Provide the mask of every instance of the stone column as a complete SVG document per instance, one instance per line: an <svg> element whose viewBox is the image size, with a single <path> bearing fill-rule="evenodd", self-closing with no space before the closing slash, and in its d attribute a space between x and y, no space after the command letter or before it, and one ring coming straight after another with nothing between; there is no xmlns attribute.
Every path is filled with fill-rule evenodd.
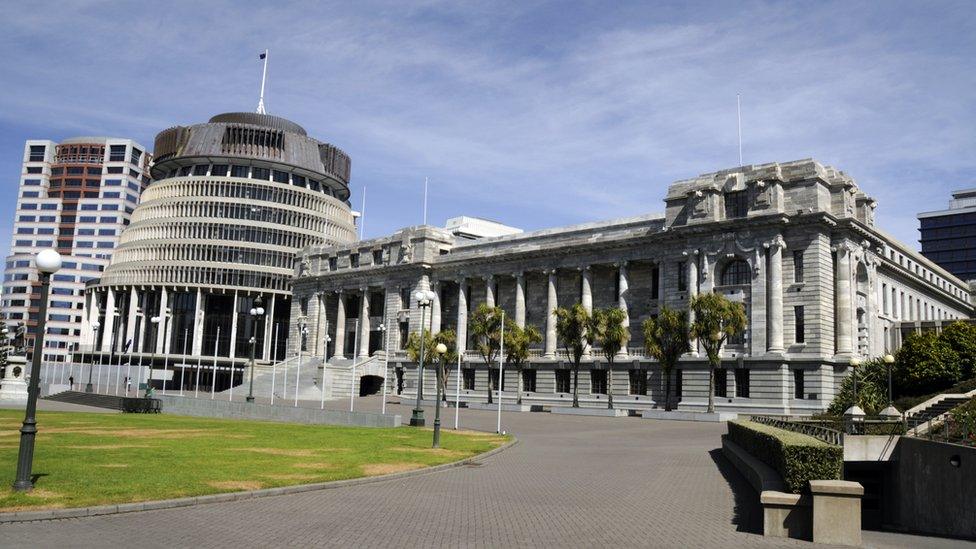
<svg viewBox="0 0 976 549"><path fill-rule="evenodd" d="M313 356L320 356L324 355L322 344L324 340L324 314L325 310L324 303L324 292L317 292L313 294L314 302L314 328L310 334L312 340L312 344L310 350Z"/></svg>
<svg viewBox="0 0 976 549"><path fill-rule="evenodd" d="M362 296L360 300L359 325L359 333L357 334L358 346L358 357L364 358L369 356L369 339L370 331L369 308L369 287L361 289Z"/></svg>
<svg viewBox="0 0 976 549"><path fill-rule="evenodd" d="M134 352L136 343L135 340L135 327L138 309L138 294L136 288L133 286L130 290L130 296L128 304L126 333L125 342L132 341L130 347L130 351Z"/></svg>
<svg viewBox="0 0 976 549"><path fill-rule="evenodd" d="M115 316L114 317L115 305L115 292L112 288L108 288L106 297L104 321L102 328L103 334L100 348L102 352L111 352L114 339L113 336Z"/></svg>
<svg viewBox="0 0 976 549"><path fill-rule="evenodd" d="M274 337L274 314L277 294L271 294L266 301L264 320L264 339L265 343L262 354L262 360L267 361L272 361L274 354L273 346L277 343Z"/></svg>
<svg viewBox="0 0 976 549"><path fill-rule="evenodd" d="M442 316L440 296L440 286L439 281L431 281L431 290L434 295L434 297L431 302L430 321L430 331L433 336L441 331Z"/></svg>
<svg viewBox="0 0 976 549"><path fill-rule="evenodd" d="M581 269L581 297L580 301L582 306L588 313L592 315L593 309L592 286L592 271L589 265ZM589 344L584 344L583 357L588 359L591 355L592 349Z"/></svg>
<svg viewBox="0 0 976 549"><path fill-rule="evenodd" d="M767 322L769 338L767 345L767 353L784 353L783 321L783 288L782 251L785 246L783 241L780 237L767 244L767 249L769 260L769 268L767 274L768 285Z"/></svg>
<svg viewBox="0 0 976 549"><path fill-rule="evenodd" d="M838 355L850 356L853 352L853 310L850 249L843 244L835 247L837 256L835 278L835 301L836 313L835 317L836 335L836 351Z"/></svg>
<svg viewBox="0 0 976 549"><path fill-rule="evenodd" d="M694 313L691 309L692 298L696 296L698 292L698 251L697 249L690 252L686 252L688 273L687 278L688 316L689 325L694 322L695 317ZM691 343L691 356L698 356L698 344L696 340Z"/></svg>
<svg viewBox="0 0 976 549"><path fill-rule="evenodd" d="M167 316L165 308L162 314L164 319L168 316L168 321L165 322L164 347L163 353L170 354L172 350L171 347L172 347L173 317L171 312Z"/></svg>
<svg viewBox="0 0 976 549"><path fill-rule="evenodd" d="M659 311L661 306L665 305L666 301L665 294L665 282L666 264L664 260L661 260L658 264L658 301Z"/></svg>
<svg viewBox="0 0 976 549"><path fill-rule="evenodd" d="M486 298L485 302L488 307L494 307L496 302L494 292L494 275L487 275L484 279L486 286Z"/></svg>
<svg viewBox="0 0 976 549"><path fill-rule="evenodd" d="M191 354L198 356L202 355L203 335L204 320L205 314L203 304L203 298L202 289L198 288L195 305L194 321Z"/></svg>
<svg viewBox="0 0 976 549"><path fill-rule="evenodd" d="M236 358L236 348L238 325L238 293L236 289L233 296L232 319L230 334L230 339L229 358ZM302 344L299 338L298 345Z"/></svg>
<svg viewBox="0 0 976 549"><path fill-rule="evenodd" d="M545 271L548 275L548 291L547 298L544 351L544 358L555 359L557 346L556 319L554 314L557 307L557 293L556 288L557 278L556 269Z"/></svg>
<svg viewBox="0 0 976 549"><path fill-rule="evenodd" d="M523 272L515 274L516 289L515 298L515 324L521 328L525 327L526 314L525 293L525 276Z"/></svg>
<svg viewBox="0 0 976 549"><path fill-rule="evenodd" d="M460 277L458 281L459 290L458 293L458 307L456 337L456 347L459 354L463 360L466 349L467 335L467 306L466 285L464 277Z"/></svg>
<svg viewBox="0 0 976 549"><path fill-rule="evenodd" d="M618 265L618 293L617 297L618 303L618 308L622 310L624 314L624 319L623 326L630 333L630 321L627 300L627 296L629 287L628 284L627 263L623 262ZM629 353L625 342L618 353L618 356L624 357Z"/></svg>
<svg viewBox="0 0 976 549"><path fill-rule="evenodd" d="M345 344L345 327L346 323L345 308L345 297L342 290L337 291L337 310L334 342L335 351L333 356L340 359L345 358L344 352Z"/></svg>

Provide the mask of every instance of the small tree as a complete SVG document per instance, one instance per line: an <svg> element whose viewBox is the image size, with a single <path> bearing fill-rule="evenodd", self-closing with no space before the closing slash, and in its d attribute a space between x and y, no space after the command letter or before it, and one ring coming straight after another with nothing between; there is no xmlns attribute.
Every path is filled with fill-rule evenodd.
<svg viewBox="0 0 976 549"><path fill-rule="evenodd" d="M573 362L574 374L573 400L572 407L579 407L578 396L578 377L581 360L587 346L592 345L593 341L592 330L592 315L580 304L578 303L569 308L557 308L553 313L556 317L556 330L558 338Z"/></svg>
<svg viewBox="0 0 976 549"><path fill-rule="evenodd" d="M592 329L594 340L600 344L602 352L608 363L608 408L613 409L613 368L614 360L630 339L629 331L624 324L627 319L627 314L620 308L613 307L605 309L598 309L593 312Z"/></svg>
<svg viewBox="0 0 976 549"><path fill-rule="evenodd" d="M730 301L721 294L713 293L703 293L693 297L690 306L694 314L694 321L691 325L690 332L691 337L699 342L705 350L709 364L708 413L714 413L714 370L719 366L721 361L720 352L723 345L729 338L741 333L745 330L747 322L744 306L740 303Z"/></svg>
<svg viewBox="0 0 976 549"><path fill-rule="evenodd" d="M945 389L958 382L961 376L960 357L950 344L933 330L919 334L911 334L904 341L896 356L894 375L895 382L901 394L910 396L927 394Z"/></svg>
<svg viewBox="0 0 976 549"><path fill-rule="evenodd" d="M854 393L854 380L856 375L857 383L857 404L868 415L877 415L887 404L887 370L888 366L880 357L865 362L853 370L851 374L845 377L838 393L834 398L826 411L832 415L842 415L848 409L855 404Z"/></svg>
<svg viewBox="0 0 976 549"><path fill-rule="evenodd" d="M666 386L665 395L665 410L670 412L671 374L681 356L690 350L690 336L687 315L686 311L662 307L657 318L650 318L644 321L642 325L644 337L644 344L647 354L655 358L660 363Z"/></svg>
<svg viewBox="0 0 976 549"><path fill-rule="evenodd" d="M961 367L961 379L965 380L976 377L976 325L966 322L956 321L943 328L940 337L955 351L959 358L959 363Z"/></svg>
<svg viewBox="0 0 976 549"><path fill-rule="evenodd" d="M472 335L477 338L476 347L488 370L488 403L493 403L492 393L494 386L490 372L497 358L501 341L502 309L498 307L491 307L482 302L473 312L470 319L470 327Z"/></svg>
<svg viewBox="0 0 976 549"><path fill-rule="evenodd" d="M534 343L542 342L542 337L539 331L532 326L519 327L513 320L506 320L504 339L505 347L505 359L506 363L512 364L517 372L518 382L517 403L522 404L522 374L525 363L529 355L529 347Z"/></svg>

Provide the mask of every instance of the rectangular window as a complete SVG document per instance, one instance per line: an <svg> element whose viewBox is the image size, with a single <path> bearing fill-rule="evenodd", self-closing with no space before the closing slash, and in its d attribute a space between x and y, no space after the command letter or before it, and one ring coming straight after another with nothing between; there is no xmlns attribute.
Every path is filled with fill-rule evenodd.
<svg viewBox="0 0 976 549"><path fill-rule="evenodd" d="M590 370L591 386L591 394L607 394L607 370Z"/></svg>
<svg viewBox="0 0 976 549"><path fill-rule="evenodd" d="M24 181L24 185L29 186L39 186L41 182L39 179L25 179Z"/></svg>
<svg viewBox="0 0 976 549"><path fill-rule="evenodd" d="M651 299L660 299L659 291L661 272L660 266L656 266L652 268L651 293Z"/></svg>
<svg viewBox="0 0 976 549"><path fill-rule="evenodd" d="M727 392L728 377L727 370L723 368L717 368L714 372L714 394L716 397L727 398L728 390Z"/></svg>
<svg viewBox="0 0 976 549"><path fill-rule="evenodd" d="M475 390L475 369L471 368L466 368L462 370L463 378L463 389L466 390L471 391Z"/></svg>
<svg viewBox="0 0 976 549"><path fill-rule="evenodd" d="M205 164L201 165L193 165L193 176L206 176L207 172L209 166Z"/></svg>
<svg viewBox="0 0 976 549"><path fill-rule="evenodd" d="M628 373L629 381L629 390L631 395L647 395L647 376L645 371L640 369L630 369Z"/></svg>
<svg viewBox="0 0 976 549"><path fill-rule="evenodd" d="M726 219L740 218L747 216L749 207L748 200L748 191L741 191L729 192L725 193L725 215Z"/></svg>
<svg viewBox="0 0 976 549"><path fill-rule="evenodd" d="M103 192L102 195L103 198L109 198L116 199L120 198L120 193L118 192Z"/></svg>
<svg viewBox="0 0 976 549"><path fill-rule="evenodd" d="M110 145L110 149L109 162L123 162L127 159L125 157L126 145Z"/></svg>
<svg viewBox="0 0 976 549"><path fill-rule="evenodd" d="M281 183L289 183L289 174L286 172L278 170L273 170L273 181Z"/></svg>
<svg viewBox="0 0 976 549"><path fill-rule="evenodd" d="M211 168L210 176L216 176L223 177L227 175L228 170L229 166L227 165L222 165L214 164Z"/></svg>
<svg viewBox="0 0 976 549"><path fill-rule="evenodd" d="M797 283L803 282L804 276L803 251L798 250L793 252L794 274L794 282Z"/></svg>
<svg viewBox="0 0 976 549"><path fill-rule="evenodd" d="M247 178L249 171L249 167L247 166L233 165L231 168L231 177Z"/></svg>
<svg viewBox="0 0 976 549"><path fill-rule="evenodd" d="M43 173L43 169L40 167L27 167L27 173L30 174L39 174ZM52 169L52 174L54 173L54 169Z"/></svg>
<svg viewBox="0 0 976 549"><path fill-rule="evenodd" d="M120 174L124 173L124 171L123 167L119 166L109 166L111 167L106 167L106 173L109 174Z"/></svg>
<svg viewBox="0 0 976 549"><path fill-rule="evenodd" d="M536 370L530 369L524 369L522 373L523 391L532 393L536 392Z"/></svg>
<svg viewBox="0 0 976 549"><path fill-rule="evenodd" d="M735 370L736 396L742 398L749 398L750 394L750 388L749 384L750 380L750 370L746 368L740 368Z"/></svg>
<svg viewBox="0 0 976 549"><path fill-rule="evenodd" d="M44 161L45 157L45 153L46 147L43 145L31 145L29 151L29 162L40 162Z"/></svg>
<svg viewBox="0 0 976 549"><path fill-rule="evenodd" d="M359 267L359 254L357 253L352 253L354 254L350 254L350 265L354 268Z"/></svg>
<svg viewBox="0 0 976 549"><path fill-rule="evenodd" d="M804 310L804 306L794 306L795 335L794 339L796 343L805 343L805 331Z"/></svg>
<svg viewBox="0 0 976 549"><path fill-rule="evenodd" d="M687 262L683 261L678 263L677 279L678 291L687 291Z"/></svg>
<svg viewBox="0 0 976 549"><path fill-rule="evenodd" d="M333 256L334 257L329 257L328 263L330 272L331 271L335 271L337 268L337 258Z"/></svg>
<svg viewBox="0 0 976 549"><path fill-rule="evenodd" d="M372 253L372 260L374 265L381 265L383 261L383 254L382 250L374 250Z"/></svg>
<svg viewBox="0 0 976 549"><path fill-rule="evenodd" d="M270 170L266 168L253 167L252 170L251 179L262 180L270 180Z"/></svg>
<svg viewBox="0 0 976 549"><path fill-rule="evenodd" d="M131 164L139 165L142 154L142 151L134 147L131 149L130 160Z"/></svg>
<svg viewBox="0 0 976 549"><path fill-rule="evenodd" d="M571 372L567 369L554 370L555 378L555 393L572 393L570 376Z"/></svg>
<svg viewBox="0 0 976 549"><path fill-rule="evenodd" d="M25 191L22 193L22 197L27 198L38 198L39 196L39 191Z"/></svg>
<svg viewBox="0 0 976 549"><path fill-rule="evenodd" d="M805 391L804 382L804 371L798 369L793 371L794 383L794 398L803 400Z"/></svg>
<svg viewBox="0 0 976 549"><path fill-rule="evenodd" d="M888 295L887 284L882 282L882 288L881 292L882 296L882 311L885 315L889 314L889 308Z"/></svg>

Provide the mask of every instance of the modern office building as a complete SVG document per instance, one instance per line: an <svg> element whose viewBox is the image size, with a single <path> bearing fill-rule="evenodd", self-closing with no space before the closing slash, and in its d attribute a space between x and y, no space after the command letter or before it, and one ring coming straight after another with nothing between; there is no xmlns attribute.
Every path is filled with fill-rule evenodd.
<svg viewBox="0 0 976 549"><path fill-rule="evenodd" d="M967 189L953 192L948 209L944 210L920 213L918 217L920 222L920 241L923 255L963 280L976 280L976 189Z"/></svg>
<svg viewBox="0 0 976 549"><path fill-rule="evenodd" d="M28 349L32 349L39 304L39 277L32 260L39 250L55 247L63 256L63 268L53 276L48 315L44 361L64 361L81 340L84 289L86 281L98 277L112 257L122 231L128 222L149 180L148 169L151 159L144 146L128 139L97 137L79 137L62 141L28 140L25 145L10 252L5 265L2 304L2 314L9 324L26 323Z"/></svg>
<svg viewBox="0 0 976 549"><path fill-rule="evenodd" d="M836 394L853 357L877 357L898 348L903 326L968 318L974 310L966 283L875 226L876 203L845 173L810 159L733 168L673 183L664 199L665 213L508 235L470 239L442 228L411 226L384 238L306 248L296 264L291 322L307 330L306 352L327 361L326 389L374 391L395 372L396 384L407 395L416 395L417 369L403 351L408 334L420 331L422 316L431 330L455 329L462 357L461 400L484 403L489 376L498 376L497 366L487 367L478 353L467 322L472 309L481 303L499 306L519 325L534 325L543 335L522 374L506 369L501 385L509 403L521 384L525 404L568 405L572 399L571 363L557 339L553 310L579 303L587 309L617 307L627 312L630 340L608 376L608 364L597 348L586 354L580 378L581 405L606 407L609 391L620 408L663 407L664 379L657 363L645 355L641 323L665 307L685 308L696 293L717 292L744 305L750 323L745 333L726 344L715 388L718 411L806 414L824 410ZM704 410L708 395L708 364L697 349L683 357L671 385L683 410ZM430 289L435 297L424 312L413 296L416 291ZM424 395L434 395L434 377L424 376ZM448 392L453 399L456 377L452 367ZM389 374L382 357L388 349ZM297 340L288 344L297 353Z"/></svg>
<svg viewBox="0 0 976 549"><path fill-rule="evenodd" d="M223 367L244 368L250 354L249 340L254 333L258 361L281 360L290 331L288 322L295 252L308 246L345 244L355 239L354 219L349 202L350 159L342 150L311 138L301 126L277 116L251 113L231 113L214 116L206 123L169 128L156 136L151 181L104 274L88 284L81 338L104 358L128 348L126 355L141 363L196 364L202 356L219 358ZM256 318L249 314L257 297L261 295L266 315ZM229 379L220 379L219 386L227 387Z"/></svg>

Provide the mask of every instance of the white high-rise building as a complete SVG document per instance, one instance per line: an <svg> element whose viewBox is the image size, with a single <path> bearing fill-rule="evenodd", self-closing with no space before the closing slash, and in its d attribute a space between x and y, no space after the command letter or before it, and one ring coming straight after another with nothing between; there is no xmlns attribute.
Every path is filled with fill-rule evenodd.
<svg viewBox="0 0 976 549"><path fill-rule="evenodd" d="M98 137L77 137L57 143L49 140L29 140L25 143L10 253L6 261L0 313L11 328L20 323L26 323L28 349L32 348L39 306L39 277L32 258L42 249L55 248L63 257L63 268L52 277L44 361L66 360L70 350L80 344L85 282L98 277L110 260L123 228L129 224L130 217L149 181L150 155L143 146L130 139Z"/></svg>

